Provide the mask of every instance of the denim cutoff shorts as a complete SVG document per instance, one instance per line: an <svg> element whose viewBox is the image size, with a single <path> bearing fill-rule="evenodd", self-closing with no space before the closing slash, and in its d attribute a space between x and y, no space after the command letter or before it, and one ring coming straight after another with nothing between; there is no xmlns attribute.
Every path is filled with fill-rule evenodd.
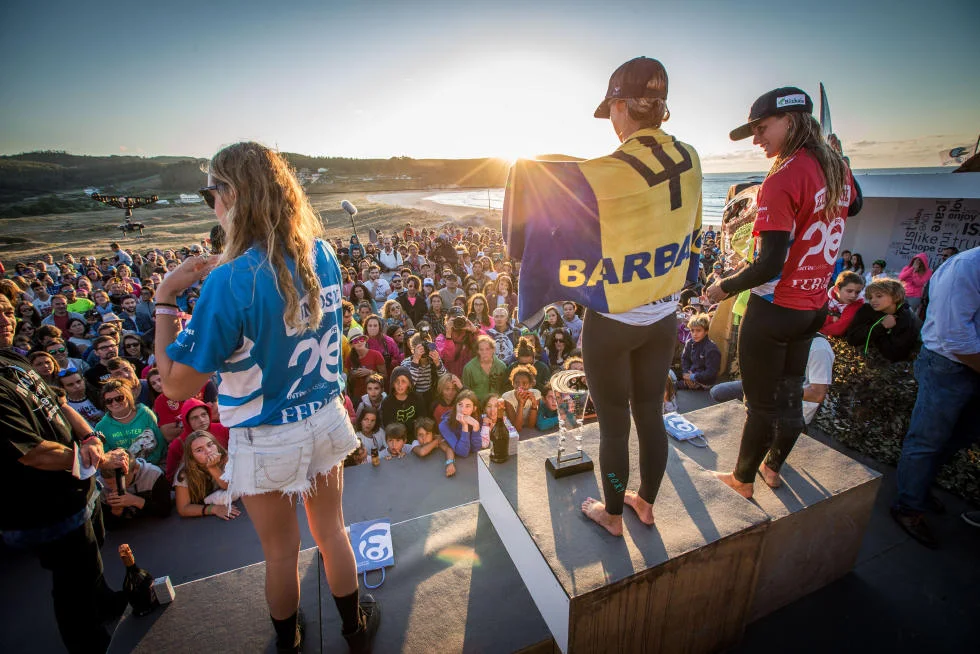
<svg viewBox="0 0 980 654"><path fill-rule="evenodd" d="M255 427L230 428L228 461L222 478L228 482L229 497L255 495L278 491L284 494L306 496L312 489L316 475L328 473L359 445L344 404L339 397L327 403L316 413L302 421L280 425L262 425Z"/></svg>

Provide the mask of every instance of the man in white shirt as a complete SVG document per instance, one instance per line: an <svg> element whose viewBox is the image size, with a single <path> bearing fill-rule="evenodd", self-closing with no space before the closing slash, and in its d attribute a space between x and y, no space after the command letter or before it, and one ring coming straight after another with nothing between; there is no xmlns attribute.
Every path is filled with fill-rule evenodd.
<svg viewBox="0 0 980 654"><path fill-rule="evenodd" d="M364 283L375 302L379 306L385 302L392 291L388 281L381 277L381 272L378 265L371 265L369 269L369 279Z"/></svg>
<svg viewBox="0 0 980 654"><path fill-rule="evenodd" d="M393 249L391 239L386 237L383 242L383 248L378 254L378 261L383 271L387 273L391 273L398 269L403 263L403 259L400 253Z"/></svg>
<svg viewBox="0 0 980 654"><path fill-rule="evenodd" d="M833 380L833 367L835 356L832 347L826 337L819 334L814 337L810 347L803 390L803 413L805 425L809 425L815 416ZM742 380L729 382L723 382L712 387L709 391L711 398L716 402L724 402L735 399L743 400Z"/></svg>

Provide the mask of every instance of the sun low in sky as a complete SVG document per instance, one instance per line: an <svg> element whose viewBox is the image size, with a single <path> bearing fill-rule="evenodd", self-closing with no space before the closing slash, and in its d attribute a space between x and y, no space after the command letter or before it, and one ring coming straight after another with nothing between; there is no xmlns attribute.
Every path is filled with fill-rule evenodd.
<svg viewBox="0 0 980 654"><path fill-rule="evenodd" d="M253 138L285 151L328 156L446 158L494 156L510 159L552 152L591 158L609 152L619 144L609 123L592 117L614 68L640 54L660 59L668 70L670 119L663 129L698 148L707 172L764 170L767 162L749 142L730 143L727 132L743 122L754 98L775 87L796 84L816 98L821 80L830 94L834 125L856 167L938 165L938 150L975 141L980 128L980 87L973 83L980 40L949 38L959 26L980 24L980 2L919 2L874 0L797 5L758 0L748 12L742 3L711 0L676 2L621 0L615 3L498 0L492 3L296 0L288 3L172 0L164 3L7 0L0 8L0 116L0 154L55 148L81 154L209 155L226 143Z"/></svg>

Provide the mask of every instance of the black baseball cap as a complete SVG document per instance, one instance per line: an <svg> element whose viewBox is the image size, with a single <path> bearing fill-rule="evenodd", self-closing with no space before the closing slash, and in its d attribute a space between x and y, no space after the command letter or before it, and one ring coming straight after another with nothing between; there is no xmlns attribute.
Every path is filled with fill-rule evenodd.
<svg viewBox="0 0 980 654"><path fill-rule="evenodd" d="M730 139L735 142L752 136L754 126L763 119L778 114L792 112L800 112L813 113L813 102L809 95L797 87L782 87L773 90L761 96L752 104L747 123L730 132Z"/></svg>
<svg viewBox="0 0 980 654"><path fill-rule="evenodd" d="M644 57L637 57L621 65L611 76L605 97L594 113L594 117L604 119L610 117L609 102L612 99L641 98L660 98L666 100L667 94L667 76L666 71L662 63L655 59ZM664 88L648 89L648 82L655 77L662 77L664 81Z"/></svg>

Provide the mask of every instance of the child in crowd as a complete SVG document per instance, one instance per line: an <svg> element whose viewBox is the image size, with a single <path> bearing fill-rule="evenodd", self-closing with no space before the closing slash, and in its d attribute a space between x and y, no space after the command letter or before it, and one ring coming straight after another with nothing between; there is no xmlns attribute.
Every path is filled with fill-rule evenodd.
<svg viewBox="0 0 980 654"><path fill-rule="evenodd" d="M347 333L351 350L348 359L345 363L344 368L349 371L348 378L348 389L351 397L362 397L366 392L366 382L373 375L377 373L383 378L388 374L384 356L379 352L370 348L368 339L359 328L352 326Z"/></svg>
<svg viewBox="0 0 980 654"><path fill-rule="evenodd" d="M535 387L535 370L533 366L527 365L519 365L511 371L509 381L513 389L504 393L502 398L506 403L506 416L518 432L529 426L536 425L541 394Z"/></svg>
<svg viewBox="0 0 980 654"><path fill-rule="evenodd" d="M439 426L440 433L447 444L459 457L467 457L471 451L477 451L482 448L481 424L476 417L478 409L478 401L475 393L469 389L458 392L455 411L447 412Z"/></svg>
<svg viewBox="0 0 980 654"><path fill-rule="evenodd" d="M383 400L388 396L383 390L384 380L380 374L375 373L368 377L366 384L366 393L360 397L359 403L355 412L356 417L359 419L364 409L372 408L379 412Z"/></svg>
<svg viewBox="0 0 980 654"><path fill-rule="evenodd" d="M496 395L492 395L487 398L483 411L481 433L481 444L484 449L490 447L491 443L491 432L499 417L503 411L503 422L511 438L519 438L519 433L506 415L506 402L500 397Z"/></svg>
<svg viewBox="0 0 980 654"><path fill-rule="evenodd" d="M416 333L409 338L409 351L410 355L403 360L401 365L407 368L412 378L415 391L425 399L427 405L431 403L436 393L436 386L440 376L448 373L434 344L421 333Z"/></svg>
<svg viewBox="0 0 980 654"><path fill-rule="evenodd" d="M865 302L860 296L865 286L865 280L860 274L850 271L844 271L839 274L833 287L829 290L828 315L820 332L828 336L843 337L858 311Z"/></svg>
<svg viewBox="0 0 980 654"><path fill-rule="evenodd" d="M421 396L414 391L412 378L408 369L399 365L392 371L390 387L390 394L381 402L380 417L382 424L389 424L395 422L404 424L409 433L414 433L414 423L416 419L427 415L427 409Z"/></svg>
<svg viewBox="0 0 980 654"><path fill-rule="evenodd" d="M197 431L190 433L185 441L182 462L176 476L175 486L177 511L183 517L202 517L215 514L225 520L233 519L239 515L239 509L227 502L227 497L220 491L226 491L228 483L221 478L229 457L225 449L208 431Z"/></svg>
<svg viewBox="0 0 980 654"><path fill-rule="evenodd" d="M385 429L386 453L383 457L387 460L394 458L404 458L407 453L411 450L411 446L407 445L407 431L405 425L399 422L395 422L387 425Z"/></svg>
<svg viewBox="0 0 980 654"><path fill-rule="evenodd" d="M588 420L596 418L597 416L591 395L584 392L575 395L575 400L585 399L584 412L579 415L579 412L583 410L581 406L573 402L576 414L569 419L569 425L578 426L579 416L583 420ZM584 361L581 356L575 355L566 359L564 366L564 370L575 370L584 372ZM568 400L569 396L559 399L559 405L563 404L563 400Z"/></svg>
<svg viewBox="0 0 980 654"><path fill-rule="evenodd" d="M183 426L183 430L179 436L171 441L168 447L166 461L166 472L167 478L172 484L183 457L185 440L191 433L199 431L206 431L216 438L223 448L227 449L229 441L229 429L217 421L212 421L210 407L205 403L195 398L190 398L181 404L180 422Z"/></svg>
<svg viewBox="0 0 980 654"><path fill-rule="evenodd" d="M423 417L416 420L416 437L411 446L410 451L418 457L426 457L437 449L441 450L445 455L446 477L452 477L456 474L455 461L455 453L445 442L439 433L434 419Z"/></svg>
<svg viewBox="0 0 980 654"><path fill-rule="evenodd" d="M357 423L357 436L366 453L370 454L373 450L377 450L379 455L388 458L386 434L382 429L379 415L379 411L371 407L366 407L362 412Z"/></svg>
<svg viewBox="0 0 980 654"><path fill-rule="evenodd" d="M539 404L538 418L535 425L538 430L544 432L549 431L558 427L558 401L555 392L548 382L543 389L541 402Z"/></svg>
<svg viewBox="0 0 980 654"><path fill-rule="evenodd" d="M900 271L899 280L903 284L905 295L905 302L913 312L917 311L920 304L924 288L931 277L932 273L929 267L927 254L921 253L914 256L910 262Z"/></svg>
<svg viewBox="0 0 980 654"><path fill-rule="evenodd" d="M443 416L455 406L456 398L459 391L463 389L462 381L455 375L448 373L441 376L436 386L436 399L432 406L431 414L433 419L437 425L441 422Z"/></svg>
<svg viewBox="0 0 980 654"><path fill-rule="evenodd" d="M691 333L691 338L685 345L682 355L682 369L684 386L689 389L705 389L709 387L715 382L720 369L721 359L720 351L707 335L710 327L710 315L702 313L694 316L688 321L688 327Z"/></svg>
<svg viewBox="0 0 980 654"><path fill-rule="evenodd" d="M403 312L401 304L396 300L387 300L382 307L382 317L386 323L385 327L399 326L405 329L414 329L413 321Z"/></svg>
<svg viewBox="0 0 980 654"><path fill-rule="evenodd" d="M665 414L678 411L677 398L677 379L673 370L668 370L663 403L663 413Z"/></svg>
<svg viewBox="0 0 980 654"><path fill-rule="evenodd" d="M170 484L160 468L119 448L119 455L127 459L128 465L125 469L124 482L125 486L121 493L117 485L116 469L100 471L104 487L101 494L101 500L107 513L106 523L112 525L118 520L124 520L147 514L166 518L171 512Z"/></svg>
<svg viewBox="0 0 980 654"><path fill-rule="evenodd" d="M867 303L858 310L846 334L848 343L861 349L866 355L872 346L890 361L894 362L907 360L918 341L921 326L905 301L905 290L901 282L893 279L885 278L876 280L867 286L866 291Z"/></svg>

